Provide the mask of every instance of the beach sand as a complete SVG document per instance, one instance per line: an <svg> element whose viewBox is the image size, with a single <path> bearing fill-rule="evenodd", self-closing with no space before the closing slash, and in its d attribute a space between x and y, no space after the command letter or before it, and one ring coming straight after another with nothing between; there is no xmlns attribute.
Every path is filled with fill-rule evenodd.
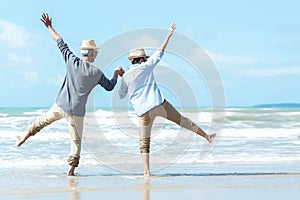
<svg viewBox="0 0 300 200"><path fill-rule="evenodd" d="M132 200L139 199L144 200L189 199L241 199L245 200L250 199L270 199L274 200L285 199L299 199L300 193L300 174L296 173L243 173L237 174L233 173L191 174L166 174L154 173L150 180L145 180L140 174L120 174L116 173L112 174L90 173L83 174L73 177L68 177L64 174L60 173L56 170L49 171L45 173L45 169L20 171L19 169L15 171L12 168L5 176L2 174L1 180L0 195L1 199L69 199L74 200L91 199Z"/></svg>

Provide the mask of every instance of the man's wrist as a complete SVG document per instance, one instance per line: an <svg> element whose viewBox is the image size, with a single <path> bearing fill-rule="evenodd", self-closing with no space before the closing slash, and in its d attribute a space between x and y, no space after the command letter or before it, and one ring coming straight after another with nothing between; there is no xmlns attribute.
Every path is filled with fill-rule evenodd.
<svg viewBox="0 0 300 200"><path fill-rule="evenodd" d="M117 80L118 78L118 72L114 72L113 79Z"/></svg>

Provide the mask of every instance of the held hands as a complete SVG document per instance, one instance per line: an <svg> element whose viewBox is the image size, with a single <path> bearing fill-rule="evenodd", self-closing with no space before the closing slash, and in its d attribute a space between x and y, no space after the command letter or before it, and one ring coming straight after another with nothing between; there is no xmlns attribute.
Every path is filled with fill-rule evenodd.
<svg viewBox="0 0 300 200"><path fill-rule="evenodd" d="M122 66L121 68L120 66L116 68L114 72L114 77L118 78L117 77L119 76L122 77L125 72L122 68Z"/></svg>
<svg viewBox="0 0 300 200"><path fill-rule="evenodd" d="M43 13L42 15L42 19L41 20L47 28L53 27L52 26L52 18L49 18L48 14L47 13Z"/></svg>

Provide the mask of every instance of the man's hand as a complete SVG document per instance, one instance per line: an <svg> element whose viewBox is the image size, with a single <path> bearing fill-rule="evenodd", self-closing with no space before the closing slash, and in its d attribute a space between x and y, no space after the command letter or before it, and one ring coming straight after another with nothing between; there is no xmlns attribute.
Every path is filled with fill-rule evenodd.
<svg viewBox="0 0 300 200"><path fill-rule="evenodd" d="M117 68L118 72L118 74L121 78L125 72L122 68L123 67L119 67Z"/></svg>
<svg viewBox="0 0 300 200"><path fill-rule="evenodd" d="M43 13L42 16L42 18L40 19L44 24L50 32L51 35L55 42L56 41L60 38L60 35L56 32L52 26L52 18L49 18L48 14L47 13Z"/></svg>
<svg viewBox="0 0 300 200"><path fill-rule="evenodd" d="M48 14L47 13L43 13L42 15L42 19L41 20L47 28L52 27L52 18L49 18Z"/></svg>

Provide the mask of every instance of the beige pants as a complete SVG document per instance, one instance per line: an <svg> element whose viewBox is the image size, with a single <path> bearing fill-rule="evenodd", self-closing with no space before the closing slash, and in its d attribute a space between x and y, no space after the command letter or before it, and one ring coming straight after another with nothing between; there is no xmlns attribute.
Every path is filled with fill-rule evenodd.
<svg viewBox="0 0 300 200"><path fill-rule="evenodd" d="M42 129L47 126L54 122L63 118L65 118L69 124L69 128L71 136L71 146L70 153L68 159L68 161L69 165L77 167L79 163L80 154L81 150L81 142L83 126L83 117L79 117L77 116L71 115L65 112L56 104L54 104L49 110L46 114L40 117L29 127L28 127L27 131L30 135L34 135Z"/></svg>
<svg viewBox="0 0 300 200"><path fill-rule="evenodd" d="M160 116L174 122L180 126L197 133L197 132L199 128L196 124L189 119L181 115L169 102L165 100L162 104L153 108L141 116L139 117L140 135L140 152L143 153L149 153L150 145L151 130L155 117Z"/></svg>

